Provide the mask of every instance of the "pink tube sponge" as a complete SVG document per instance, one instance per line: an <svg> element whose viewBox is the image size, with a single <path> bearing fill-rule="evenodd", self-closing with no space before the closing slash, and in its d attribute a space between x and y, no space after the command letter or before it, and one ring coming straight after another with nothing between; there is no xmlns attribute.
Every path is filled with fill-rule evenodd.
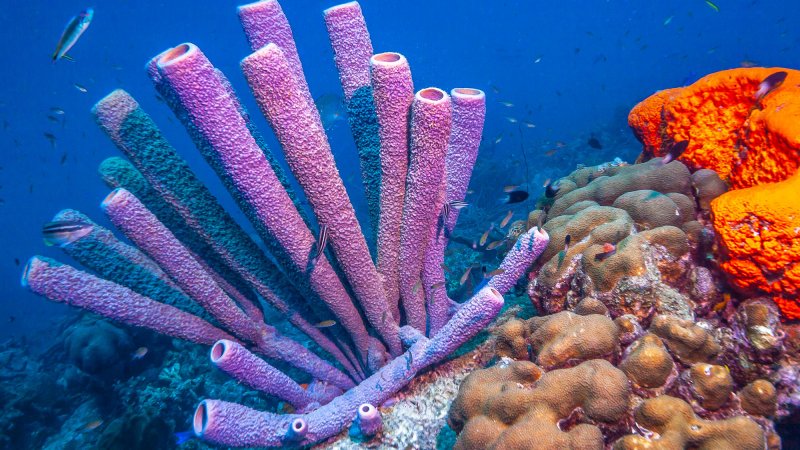
<svg viewBox="0 0 800 450"><path fill-rule="evenodd" d="M371 72L374 102L380 129L380 160L381 168L380 211L377 248L377 266L383 280L383 284L389 306L393 313L396 321L400 321L399 303L400 299L399 282L399 261L400 233L405 192L405 185L408 167L408 115L414 96L412 79L408 62L404 56L398 53L381 53L373 56L371 60Z"/></svg>
<svg viewBox="0 0 800 450"><path fill-rule="evenodd" d="M210 358L212 363L235 379L253 388L288 402L297 409L301 409L308 405L313 400L300 385L283 373L258 357L239 344L229 340L220 340L213 345L210 352Z"/></svg>
<svg viewBox="0 0 800 450"><path fill-rule="evenodd" d="M549 243L549 235L545 230L534 227L520 236L515 244L505 257L502 262L499 268L504 272L495 276L490 280L488 285L503 293L507 292L510 288L514 286L522 275L525 274L535 260L542 253Z"/></svg>
<svg viewBox="0 0 800 450"><path fill-rule="evenodd" d="M355 427L351 429L351 434L359 434L365 437L372 437L381 431L382 427L382 419L380 411L373 405L369 403L364 403L358 407L357 413L354 422Z"/></svg>
<svg viewBox="0 0 800 450"><path fill-rule="evenodd" d="M35 293L46 297L50 300L76 306L130 325L148 328L163 334L201 344L209 345L220 339L236 339L198 317L171 306L154 301L118 284L94 276L45 257L35 256L29 260L22 277L21 284Z"/></svg>
<svg viewBox="0 0 800 450"><path fill-rule="evenodd" d="M190 297L196 301L224 326L236 334L239 338L255 342L259 341L261 332L254 322L233 302L180 242L138 199L125 189L119 188L111 192L103 202L102 206L112 223L119 229L143 251L156 261L179 285Z"/></svg>
<svg viewBox="0 0 800 450"><path fill-rule="evenodd" d="M452 108L452 126L446 159L446 178L444 190L444 204L464 200L480 144L485 115L485 94L478 89L466 88L456 88L451 90ZM431 240L425 255L423 278L429 318L429 335L434 335L449 320L450 301L445 288L435 287L446 281L441 265L450 235L455 226L459 212L459 208L448 208L449 215L436 223L431 235Z"/></svg>
<svg viewBox="0 0 800 450"><path fill-rule="evenodd" d="M399 354L401 350L396 323L390 319L388 307L377 270L371 260L366 241L356 218L355 213L337 169L317 110L304 100L300 84L294 76L282 51L275 44L269 44L242 60L242 69L259 106L271 125L283 149L287 162L306 195L319 223L328 227L330 243L343 271L363 309L369 322L377 331L393 355Z"/></svg>
<svg viewBox="0 0 800 450"><path fill-rule="evenodd" d="M341 82L345 97L348 103L358 88L370 85L370 60L373 50L360 5L354 1L329 8L323 12L330 39L334 52L334 60L339 71Z"/></svg>
<svg viewBox="0 0 800 450"><path fill-rule="evenodd" d="M400 293L407 323L422 332L426 332L426 314L424 298L424 290L420 288L423 260L431 232L440 214L442 197L440 194L443 186L445 157L451 129L451 105L450 98L444 91L434 88L425 88L416 93L412 106L410 157L410 163L406 183L407 189L404 201L399 260Z"/></svg>

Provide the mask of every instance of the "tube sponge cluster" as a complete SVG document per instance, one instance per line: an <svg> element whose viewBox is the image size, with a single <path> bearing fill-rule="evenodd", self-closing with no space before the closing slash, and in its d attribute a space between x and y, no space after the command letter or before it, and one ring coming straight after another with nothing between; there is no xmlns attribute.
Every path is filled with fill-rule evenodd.
<svg viewBox="0 0 800 450"><path fill-rule="evenodd" d="M118 89L99 101L92 110L99 125L128 159L112 158L100 165L103 178L114 189L101 204L110 220L136 247L126 245L78 211L64 210L53 219L60 247L94 274L40 256L30 259L21 282L35 293L130 324L211 347L210 362L241 383L292 404L295 414L264 412L220 400L206 399L195 410L194 433L210 442L232 446L310 445L335 435L354 423L351 433L367 438L381 433L381 417L377 407L403 388L417 373L441 361L494 320L503 305L503 294L513 286L550 242L546 231L533 228L524 232L501 265L505 272L463 304L453 304L445 289L433 288L445 279L442 267L444 249L458 213L444 203L463 200L482 135L486 95L477 89L457 88L450 93L431 87L414 92L408 60L399 53L374 54L360 6L354 1L325 10L325 17L360 156L374 230L363 233L336 165L318 112L310 96L289 24L276 0L267 0L239 7L239 16L253 51L240 64L254 96L280 144L285 159L311 208L302 209L282 170L226 78L193 43L184 43L160 53L145 66L154 86L186 128L203 157L215 171L268 248L263 251L202 184L131 95ZM317 345L315 352L265 322L260 301L270 304L283 318ZM313 377L307 389L269 362L278 361ZM374 234L377 239L376 263L369 253Z"/></svg>

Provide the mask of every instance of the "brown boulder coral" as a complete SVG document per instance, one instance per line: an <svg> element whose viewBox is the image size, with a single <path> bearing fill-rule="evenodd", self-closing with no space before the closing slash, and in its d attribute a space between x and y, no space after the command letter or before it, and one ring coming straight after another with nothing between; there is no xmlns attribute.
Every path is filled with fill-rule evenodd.
<svg viewBox="0 0 800 450"><path fill-rule="evenodd" d="M614 316L632 313L644 321L655 312L674 314L689 319L696 305L714 302L718 297L718 289L708 283L708 277L698 277L696 259L710 246L712 233L707 225L708 203L726 189L726 185L710 170L695 176L682 163L675 161L665 164L659 160L635 165L606 164L580 168L558 181L559 191L553 200L544 200L543 209L529 213L528 224L537 223L546 212L547 219L543 226L551 236L551 241L531 274L528 292L534 304L543 312L551 313L573 308L583 299L592 298L603 302Z"/></svg>
<svg viewBox="0 0 800 450"><path fill-rule="evenodd" d="M547 373L531 386L529 373L535 372L528 362L513 362L474 372L467 377L450 409L448 423L459 435L454 449L519 449L546 448L603 449L604 443L602 427L609 427L623 419L628 410L630 393L627 379L623 373L604 360L591 360L572 368L555 370ZM594 423L581 423L577 417Z"/></svg>
<svg viewBox="0 0 800 450"><path fill-rule="evenodd" d="M634 417L638 426L646 430L646 435L628 435L614 443L613 450L624 450L665 449L663 450L694 448L701 449L763 450L767 443L764 431L755 421L746 417L739 416L723 420L710 421L699 418L693 411L689 404L677 398L668 396L661 396L646 400L636 409Z"/></svg>

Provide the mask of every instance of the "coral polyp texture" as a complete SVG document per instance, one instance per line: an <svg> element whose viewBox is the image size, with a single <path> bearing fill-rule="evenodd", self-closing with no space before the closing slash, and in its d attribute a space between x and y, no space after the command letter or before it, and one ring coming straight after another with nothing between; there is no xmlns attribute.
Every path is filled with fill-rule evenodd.
<svg viewBox="0 0 800 450"><path fill-rule="evenodd" d="M647 327L633 315L621 315L612 320L600 303L588 298L575 307L578 314L567 311L526 320L512 318L494 329L496 364L469 374L462 385L448 415L448 423L459 434L455 449L486 448L521 449L537 448L626 449L659 448L723 448L752 449L777 448L781 445L772 421L780 402L789 403L794 387L782 385L780 372L775 366L787 363L779 351L765 358L754 339L738 339L743 328L748 328L747 309L761 304L774 319L767 327L775 336L783 334L775 308L767 303L744 303L727 325L701 320L696 322L665 314L656 315Z"/></svg>
<svg viewBox="0 0 800 450"><path fill-rule="evenodd" d="M36 293L122 322L211 347L210 362L242 384L286 402L292 413L258 411L237 403L210 398L199 403L192 420L195 435L220 445L269 447L310 445L339 434L353 423L351 434L366 440L382 433L381 406L423 371L438 364L492 322L504 304L502 294L512 288L549 244L548 232L537 228L521 229L501 265L503 271L461 304L450 300L444 287L443 255L459 212L445 204L463 200L478 150L485 114L485 96L481 90L425 88L414 93L408 61L399 53L374 54L360 6L354 1L325 10L325 18L361 163L372 228L363 233L335 162L320 116L312 100L288 22L276 0L269 0L239 7L239 16L254 53L241 60L242 71L282 150L284 158L311 209L307 212L227 79L195 45L187 42L158 54L145 66L151 80L263 241L266 252L235 221L197 177L131 95L118 89L98 102L93 110L97 122L128 159L111 158L101 164L101 177L114 189L101 204L111 223L136 246L129 246L76 210L63 210L54 219L58 246L93 273L35 255L23 273L23 284ZM299 373L312 381L304 388L293 376ZM752 399L753 408L769 408L762 400ZM271 325L264 321L275 313L282 318ZM591 398L575 396L575 403L593 402ZM374 263L369 245L377 240ZM262 301L272 308L265 314Z"/></svg>
<svg viewBox="0 0 800 450"><path fill-rule="evenodd" d="M696 307L717 302L719 292L707 269L694 263L697 254L712 244L712 234L708 219L709 201L726 190L726 185L710 170L692 174L683 163L676 160L664 165L660 159L634 165L610 164L582 168L558 180L559 191L544 207L531 213L527 224L537 223L541 214L547 214L543 227L551 236L550 243L531 272L528 292L535 305L545 314L574 308L582 299L591 298L604 304L615 315L632 314L644 320L656 313L667 313L689 318Z"/></svg>
<svg viewBox="0 0 800 450"><path fill-rule="evenodd" d="M718 256L731 284L745 295L770 295L779 306L787 319L800 319L798 281L800 277L800 204L796 197L800 159L800 134L797 129L800 116L800 71L780 68L749 68L722 71L708 75L689 86L658 92L634 107L629 116L629 124L643 144L642 160L665 155L676 141L688 141L687 149L677 157L691 169L710 169L730 185L731 190L712 203L713 225L719 247Z"/></svg>

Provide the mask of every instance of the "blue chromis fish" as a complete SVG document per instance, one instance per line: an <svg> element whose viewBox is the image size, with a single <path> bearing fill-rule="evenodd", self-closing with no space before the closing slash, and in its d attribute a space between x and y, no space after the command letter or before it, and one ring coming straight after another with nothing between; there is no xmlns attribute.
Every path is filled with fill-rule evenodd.
<svg viewBox="0 0 800 450"><path fill-rule="evenodd" d="M71 59L66 53L76 44L78 40L88 27L92 20L94 12L93 8L87 8L71 19L67 24L59 40L55 50L52 56L53 63L62 58Z"/></svg>
<svg viewBox="0 0 800 450"><path fill-rule="evenodd" d="M76 220L62 220L46 223L43 227L42 232L45 244L49 246L64 246L81 238L89 234L93 228L93 224Z"/></svg>

